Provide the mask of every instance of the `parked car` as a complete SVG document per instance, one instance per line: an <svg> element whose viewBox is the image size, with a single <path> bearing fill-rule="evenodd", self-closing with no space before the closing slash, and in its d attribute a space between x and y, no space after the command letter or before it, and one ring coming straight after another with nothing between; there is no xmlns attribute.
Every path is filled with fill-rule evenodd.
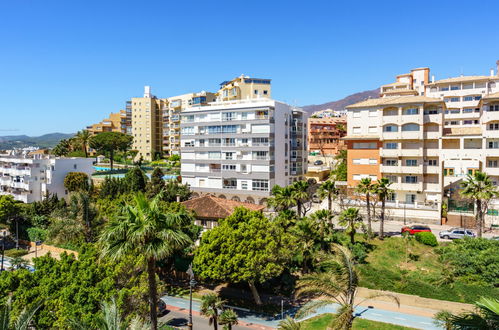
<svg viewBox="0 0 499 330"><path fill-rule="evenodd" d="M322 160L316 160L314 163L315 166L319 166L324 164Z"/></svg>
<svg viewBox="0 0 499 330"><path fill-rule="evenodd" d="M412 235L413 235L419 232L431 232L431 230L428 226L424 225L413 225L411 226L406 226L402 227L401 232L401 234L408 233Z"/></svg>
<svg viewBox="0 0 499 330"><path fill-rule="evenodd" d="M460 228L451 228L450 230L442 231L439 234L440 238L445 239L462 239L466 237L470 237L471 238L476 237L476 234L472 231L468 229Z"/></svg>
<svg viewBox="0 0 499 330"><path fill-rule="evenodd" d="M158 301L157 308L157 314L158 316L162 316L166 314L168 311L166 303L163 299L164 298L160 298Z"/></svg>

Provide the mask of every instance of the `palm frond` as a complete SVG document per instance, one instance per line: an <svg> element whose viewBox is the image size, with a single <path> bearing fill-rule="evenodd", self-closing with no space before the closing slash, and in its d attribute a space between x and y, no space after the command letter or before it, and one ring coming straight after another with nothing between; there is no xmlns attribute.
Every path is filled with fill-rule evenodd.
<svg viewBox="0 0 499 330"><path fill-rule="evenodd" d="M336 302L332 300L321 299L317 299L319 300L312 300L308 302L299 309L295 316L298 320L299 319L303 318L311 314L316 312L319 308L327 306L332 304Z"/></svg>

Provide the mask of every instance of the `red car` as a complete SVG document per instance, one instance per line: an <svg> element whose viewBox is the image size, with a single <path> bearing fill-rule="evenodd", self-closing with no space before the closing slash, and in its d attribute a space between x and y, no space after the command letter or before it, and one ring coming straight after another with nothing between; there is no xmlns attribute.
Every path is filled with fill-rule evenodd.
<svg viewBox="0 0 499 330"><path fill-rule="evenodd" d="M412 235L413 235L419 232L431 232L431 230L428 226L422 225L411 225L413 226L408 226L402 227L401 232L401 234L408 233Z"/></svg>

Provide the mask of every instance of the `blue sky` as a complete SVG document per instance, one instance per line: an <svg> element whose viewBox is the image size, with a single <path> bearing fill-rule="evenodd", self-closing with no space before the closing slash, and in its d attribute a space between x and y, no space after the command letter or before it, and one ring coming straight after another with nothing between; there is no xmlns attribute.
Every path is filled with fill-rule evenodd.
<svg viewBox="0 0 499 330"><path fill-rule="evenodd" d="M141 95L145 84L151 85L154 95L165 97L199 90L216 91L219 83L244 73L250 76L273 79L273 98L297 105L317 104L338 99L355 92L376 88L393 80L396 74L404 73L415 67L429 66L437 79L463 74L488 74L499 58L499 35L497 25L498 1L344 1L228 1L93 1L89 0L53 1L0 1L0 114L0 135L36 135L53 132L74 132L122 108L128 98Z"/></svg>

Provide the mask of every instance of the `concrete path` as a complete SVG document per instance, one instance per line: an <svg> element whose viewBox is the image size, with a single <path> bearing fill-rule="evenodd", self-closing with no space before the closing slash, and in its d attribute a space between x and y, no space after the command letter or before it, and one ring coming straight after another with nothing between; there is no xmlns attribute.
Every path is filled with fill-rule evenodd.
<svg viewBox="0 0 499 330"><path fill-rule="evenodd" d="M420 329L436 330L440 329L434 325L432 317L412 314L403 306L398 311L383 309L376 306L372 305L373 309L366 306L358 306L355 311L360 318L376 321L395 324ZM254 326L268 328L277 328L278 324L281 320L280 316L268 316L244 310L233 308L239 314L240 325L249 326ZM189 307L189 303L188 299L176 297L164 296L162 298L169 307L177 310L182 309L188 313ZM335 313L339 305L333 304L320 309L315 313L306 318L306 319L325 313ZM200 305L199 301L193 300L193 311L199 313ZM284 315L293 315L295 311L286 311Z"/></svg>

